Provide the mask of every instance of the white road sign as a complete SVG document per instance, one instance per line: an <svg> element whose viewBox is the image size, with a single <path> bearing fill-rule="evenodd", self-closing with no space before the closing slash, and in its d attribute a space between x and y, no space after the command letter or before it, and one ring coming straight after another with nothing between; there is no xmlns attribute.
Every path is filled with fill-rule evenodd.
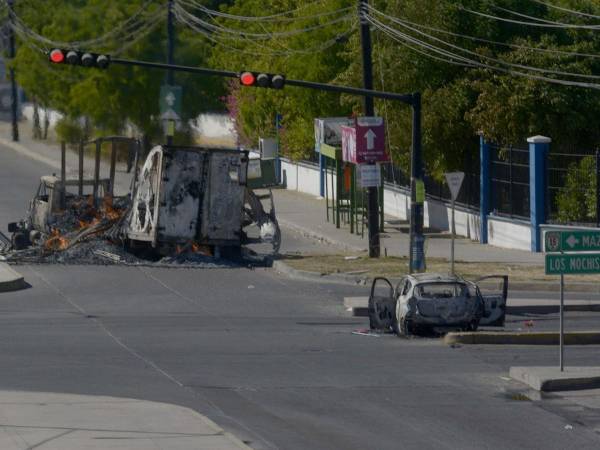
<svg viewBox="0 0 600 450"><path fill-rule="evenodd" d="M373 131L372 129L369 129L365 135L365 138L367 142L367 150L373 150L374 148L376 135Z"/></svg>
<svg viewBox="0 0 600 450"><path fill-rule="evenodd" d="M452 198L452 200L456 200L460 191L465 175L464 172L452 172L445 174L446 180L448 184Z"/></svg>
<svg viewBox="0 0 600 450"><path fill-rule="evenodd" d="M379 164L360 164L358 174L359 180L359 185L363 188L373 187L377 187L381 186L381 170Z"/></svg>

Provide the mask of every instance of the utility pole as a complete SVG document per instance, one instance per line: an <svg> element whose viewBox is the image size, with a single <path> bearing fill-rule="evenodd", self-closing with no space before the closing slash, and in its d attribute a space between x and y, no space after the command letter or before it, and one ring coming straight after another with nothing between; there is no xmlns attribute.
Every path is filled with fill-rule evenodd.
<svg viewBox="0 0 600 450"><path fill-rule="evenodd" d="M11 102L12 118L12 138L15 142L19 141L18 114L18 94L15 76L15 71L12 63L16 55L15 43L14 24L14 0L8 0L10 29L9 32L9 57L11 60L11 66L9 70L11 82L11 88L12 98Z"/></svg>
<svg viewBox="0 0 600 450"><path fill-rule="evenodd" d="M173 65L174 43L174 19L173 10L174 0L168 0L168 9L167 32L167 65ZM169 87L174 85L174 72L170 68L167 72L167 76L166 83ZM173 141L173 137L171 134L171 127L175 124L171 124L170 121L167 124L167 145L172 145Z"/></svg>
<svg viewBox="0 0 600 450"><path fill-rule="evenodd" d="M411 199L410 222L410 265L409 269L411 273L425 271L424 239L423 233L424 217L424 201L425 193L423 181L423 166L421 140L421 97L420 93L414 93L412 105L413 119L413 127L411 161Z"/></svg>
<svg viewBox="0 0 600 450"><path fill-rule="evenodd" d="M372 50L370 30L369 24L365 17L368 13L367 8L368 0L359 0L359 6L360 32L362 52L363 82L364 89L373 90ZM374 258L378 258L380 254L379 217L379 207L378 188L374 187L367 188L368 196L368 228L369 250L369 257ZM363 101L364 107L364 114L368 117L374 116L374 101L373 97L365 96Z"/></svg>

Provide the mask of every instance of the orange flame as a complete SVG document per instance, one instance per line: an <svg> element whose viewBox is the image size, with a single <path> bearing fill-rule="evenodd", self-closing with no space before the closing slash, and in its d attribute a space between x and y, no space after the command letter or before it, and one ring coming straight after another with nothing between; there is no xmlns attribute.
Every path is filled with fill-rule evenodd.
<svg viewBox="0 0 600 450"><path fill-rule="evenodd" d="M57 251L62 251L67 249L69 245L69 240L61 236L57 229L53 229L49 238L45 242L44 246L46 250Z"/></svg>

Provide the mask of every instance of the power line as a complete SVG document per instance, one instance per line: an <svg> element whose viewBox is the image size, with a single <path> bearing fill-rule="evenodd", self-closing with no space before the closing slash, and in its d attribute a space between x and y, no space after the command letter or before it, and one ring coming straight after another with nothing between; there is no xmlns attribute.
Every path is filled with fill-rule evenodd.
<svg viewBox="0 0 600 450"><path fill-rule="evenodd" d="M216 35L207 30L200 28L191 22L185 17L181 15L175 7L174 11L176 20L192 30L200 34L216 45L223 47L238 53L256 56L289 56L297 54L310 54L324 51L337 44L355 31L355 26L353 26L346 32L338 34L332 38L316 46L302 49L287 49L282 51L274 50L270 47L262 44L254 40L246 39L242 37L242 40L267 51L256 51L248 49L241 49L229 44L229 40L219 35ZM241 38L232 38L239 40Z"/></svg>
<svg viewBox="0 0 600 450"><path fill-rule="evenodd" d="M352 9L352 6L329 12L324 12L306 16L292 17L284 17L296 13L322 3L324 0L318 0L295 9L275 14L263 16L245 16L226 13L210 9L204 5L194 0L176 0L176 3L182 4L204 12L204 13L208 15L232 20L248 22L280 22L304 20L317 18L334 14Z"/></svg>
<svg viewBox="0 0 600 450"><path fill-rule="evenodd" d="M458 8L465 12L492 20L515 24L528 26L535 27L550 28L563 29L579 29L596 30L600 29L600 25L589 25L567 24L558 23L554 24L544 23L531 22L527 21L522 21L500 17L485 13L477 11L472 10L459 5Z"/></svg>
<svg viewBox="0 0 600 450"><path fill-rule="evenodd" d="M590 14L579 11L574 10L558 6L545 1L537 0L530 0L536 3L547 7L553 9L568 13L574 15L596 19L600 19L599 15Z"/></svg>
<svg viewBox="0 0 600 450"><path fill-rule="evenodd" d="M473 41L511 48L526 50L543 53L554 54L564 56L586 57L593 58L600 58L600 54L596 54L541 48L496 41L453 32L413 22L405 19L389 16L369 5L369 10L391 21L400 25L411 25L418 28L469 40Z"/></svg>
<svg viewBox="0 0 600 450"><path fill-rule="evenodd" d="M490 5L494 9L500 11L519 17L524 18L535 21L541 23L556 25L569 25L562 22L553 21L529 15L522 13L509 9L495 5Z"/></svg>
<svg viewBox="0 0 600 450"><path fill-rule="evenodd" d="M403 40L410 42L434 52L442 56L445 61L454 64L465 66L473 66L522 77L530 79L568 86L582 87L596 89L600 90L600 84L575 81L553 78L541 75L537 75L525 72L494 66L462 56L427 43L418 39L387 26L370 16L366 16L368 21L386 34L395 36ZM429 53L427 56L432 57Z"/></svg>
<svg viewBox="0 0 600 450"><path fill-rule="evenodd" d="M537 67L507 62L499 59L483 55L473 51L455 45L431 35L423 32L413 27L406 25L402 25L406 28L420 35L454 49L492 62L510 67L543 73L590 79L600 79L600 76L594 75L589 75L571 72L562 71L549 69L545 69Z"/></svg>
<svg viewBox="0 0 600 450"><path fill-rule="evenodd" d="M284 31L277 31L265 33L261 33L249 32L230 28L220 25L214 25L199 18L192 14L180 5L176 4L174 9L182 16L186 18L190 22L194 23L207 31L233 35L246 38L261 40L268 40L277 37L288 37L306 33L331 26L348 20L354 16L349 14L329 21L328 22L303 28Z"/></svg>
<svg viewBox="0 0 600 450"><path fill-rule="evenodd" d="M18 32L25 35L38 42L56 47L81 48L92 48L104 44L110 40L118 38L122 32L129 36L137 31L142 30L150 21L150 25L155 25L155 21L165 13L159 10L147 17L143 17L147 12L147 8L156 0L149 0L142 5L134 14L107 33L99 37L87 40L67 42L55 41L44 36L36 32L27 25L18 15L14 15L14 23L13 28Z"/></svg>

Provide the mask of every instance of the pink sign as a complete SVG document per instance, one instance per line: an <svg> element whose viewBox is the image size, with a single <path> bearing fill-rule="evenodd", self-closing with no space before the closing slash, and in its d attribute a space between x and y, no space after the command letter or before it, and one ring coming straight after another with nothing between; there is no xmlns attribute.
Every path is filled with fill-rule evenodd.
<svg viewBox="0 0 600 450"><path fill-rule="evenodd" d="M379 117L361 117L356 120L355 126L342 126L342 151L344 161L359 164L374 162L387 162L389 158L385 151L385 131L383 119Z"/></svg>
<svg viewBox="0 0 600 450"><path fill-rule="evenodd" d="M342 155L343 161L356 163L356 128L352 126L341 126L342 134Z"/></svg>

